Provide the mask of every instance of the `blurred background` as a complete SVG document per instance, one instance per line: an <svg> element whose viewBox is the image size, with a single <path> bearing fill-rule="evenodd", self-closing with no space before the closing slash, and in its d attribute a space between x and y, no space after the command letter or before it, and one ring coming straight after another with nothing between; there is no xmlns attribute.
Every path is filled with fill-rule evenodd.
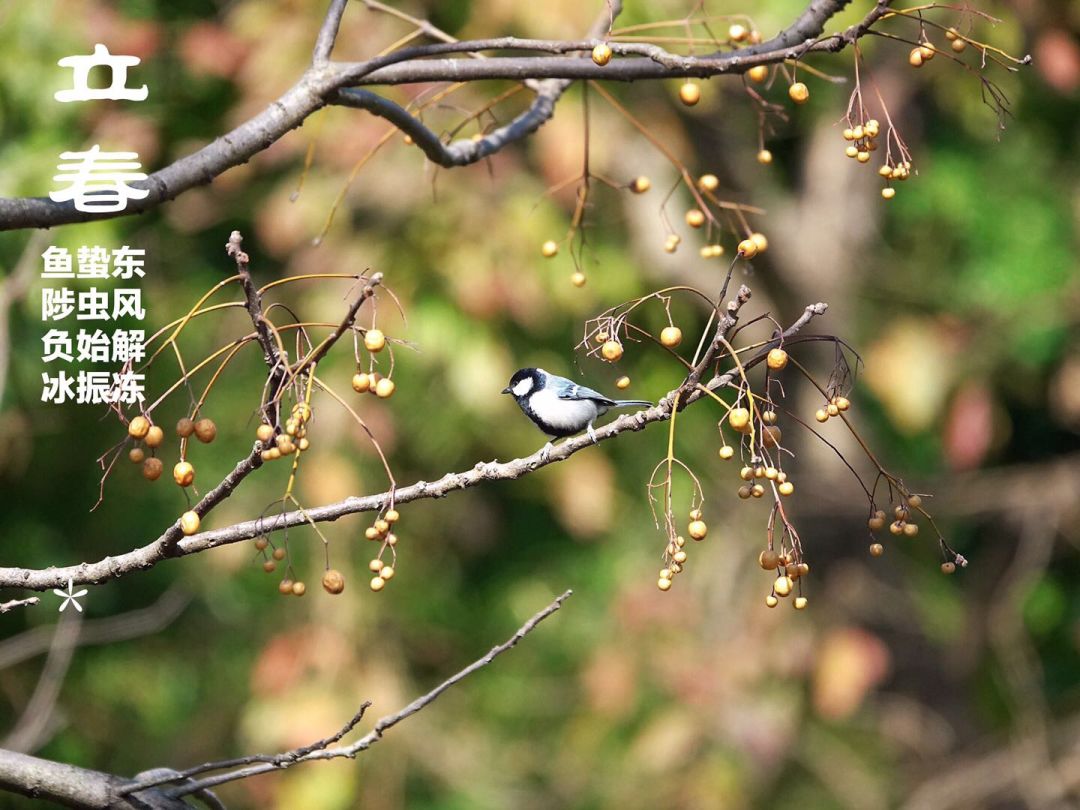
<svg viewBox="0 0 1080 810"><path fill-rule="evenodd" d="M850 415L885 465L927 500L948 540L972 565L947 578L929 531L869 557L865 498L840 459L806 432L785 429L797 491L790 504L811 564L807 611L764 607L771 578L757 567L768 507L736 499L737 468L717 459L716 409L697 405L680 417L675 450L703 481L710 532L668 594L655 587L664 538L653 526L645 484L667 447L665 426L625 436L526 477L402 507L397 578L380 594L369 592L362 516L325 525L331 562L348 580L340 597L319 588L324 549L313 532L295 531L289 544L308 595L282 598L248 542L219 548L90 589L83 618L56 614L57 597L0 618L0 722L6 747L121 774L304 745L334 731L367 699L372 719L392 712L481 655L567 587L576 595L518 648L449 692L358 759L299 767L221 788L229 806L311 808L743 808L797 801L802 808L1060 807L1080 802L1080 514L1080 283L1076 221L1080 212L1080 7L1071 2L980 4L1003 23L974 22L972 35L1035 61L1016 75L990 70L1012 103L1006 129L982 102L978 77L941 58L914 71L902 43L864 39L863 79L876 85L919 170L887 203L873 168L845 158L841 121L851 87L804 74L813 98L793 109L780 81L763 92L791 115L765 133L773 164L758 164L758 116L737 79L705 81L700 105L681 106L677 81L607 87L691 169L720 177L720 196L767 209L752 221L771 247L736 276L755 290L746 312L790 322L812 301L831 304L813 330L844 336L864 357ZM248 163L144 216L1 236L0 546L5 566L45 567L98 559L148 543L186 507L179 489L119 463L97 512L98 456L120 439L119 426L92 407L41 405L40 253L48 244L146 248L144 289L150 330L179 316L232 268L222 249L231 229L241 229L259 282L298 273L382 270L408 321L382 307L383 329L416 345L396 354L394 399L353 398L403 484L534 452L543 438L500 391L515 368L535 364L610 392L619 373L634 379L627 395L655 400L679 383L681 370L658 350L633 346L616 368L573 353L587 317L671 283L717 290L728 260L700 258L701 236L681 224L690 200L680 189L667 207L684 244L668 255L659 207L677 171L598 95L590 93L592 170L622 183L647 174L654 190L637 196L595 185L587 214L586 287L573 288L569 253L542 259L539 244L567 233L575 187L544 193L582 170L584 100L575 86L536 136L478 166L438 172L397 133L345 184L389 126L361 112L328 108ZM326 4L312 1L55 2L0 3L0 194L46 194L61 151L89 146L136 151L150 170L187 154L263 108L303 72ZM433 0L400 6L458 36L580 37L599 3ZM346 413L323 401L297 489L306 506L387 488L377 457ZM265 368L256 350L240 357L206 405L220 438L191 452L203 483L219 480L250 447ZM149 85L148 101L59 104L51 98L70 78L55 62L99 43L143 59L129 83ZM407 23L350 5L335 55L367 56L412 30ZM264 468L204 523L209 529L258 515L285 487L285 465ZM310 320L340 319L346 284L291 284L276 298ZM434 128L448 130L511 84L493 83L459 91L425 115ZM185 336L185 356L198 357L249 328L232 315L202 318ZM682 17L692 9L684 0L630 0L619 26ZM751 10L767 37L796 17L797 0L765 0ZM345 345L319 371L347 391L354 360ZM787 404L808 419L821 397L791 378ZM672 310L687 336L700 334L707 313L682 300ZM865 474L857 445L831 421L822 431ZM810 60L829 75L851 77L852 52ZM827 376L832 350L806 347L800 361ZM177 375L163 363L148 387L159 391ZM525 102L523 93L494 109L503 122ZM857 2L831 29L855 22L868 8ZM170 426L186 403L178 398L158 421ZM390 89L402 103L432 87ZM711 15L749 11L744 6L708 4ZM642 321L658 329L663 313L655 308Z"/></svg>

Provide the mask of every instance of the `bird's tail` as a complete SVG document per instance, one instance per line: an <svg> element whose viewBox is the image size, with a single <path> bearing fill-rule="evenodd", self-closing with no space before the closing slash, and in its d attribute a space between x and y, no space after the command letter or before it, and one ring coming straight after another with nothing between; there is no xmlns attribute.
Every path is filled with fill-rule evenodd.
<svg viewBox="0 0 1080 810"><path fill-rule="evenodd" d="M653 405L650 401L636 400L615 400L615 407L649 407Z"/></svg>

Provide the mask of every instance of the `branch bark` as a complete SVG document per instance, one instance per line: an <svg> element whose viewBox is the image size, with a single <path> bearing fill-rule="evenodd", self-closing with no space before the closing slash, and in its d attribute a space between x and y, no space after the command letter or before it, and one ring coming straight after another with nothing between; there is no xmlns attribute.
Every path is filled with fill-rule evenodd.
<svg viewBox="0 0 1080 810"><path fill-rule="evenodd" d="M313 522L332 522L348 515L383 510L392 502L396 505L424 499L438 498L490 481L515 480L550 464L558 463L595 444L587 434L565 440L545 454L542 449L528 456L505 462L479 462L469 470L448 473L434 482L419 481L411 485L374 495L354 496L324 506L286 512L184 537L177 522L155 541L129 552L96 562L58 568L30 569L14 567L0 568L0 587L15 587L41 591L67 584L70 578L75 584L97 584L151 567L167 557L181 557ZM609 440L627 432L636 432L669 418L676 393L680 392L680 409L698 401L704 395L685 382L656 405L631 414L626 414L595 430L596 443ZM259 462L257 445L253 454L239 463L236 468L194 508L202 514L229 495ZM827 304L817 303L806 307L799 319L783 332L783 338L791 337L816 316L826 312ZM733 370L715 376L704 386L711 390L726 386L738 377L738 371ZM764 361L769 349L780 339L779 335L742 364L746 370ZM727 313L733 320L743 302L749 299L749 291L742 288Z"/></svg>
<svg viewBox="0 0 1080 810"><path fill-rule="evenodd" d="M131 200L122 212L87 212L75 210L73 203L56 203L47 197L0 198L0 230L46 227L137 214L151 209L196 186L208 184L227 169L250 160L330 102L368 110L397 123L405 121L390 101L363 94L348 94L343 91L363 85L393 85L423 82L452 82L506 79L525 81L539 91L532 107L509 124L478 143L458 141L441 149L436 146L437 136L424 137L416 124L406 131L426 138L425 154L442 166L459 166L475 162L530 134L553 113L555 102L572 80L627 81L740 74L754 66L801 58L811 52L837 52L867 33L874 24L888 13L889 0L880 0L861 22L842 32L821 38L827 22L849 4L850 0L814 0L793 23L765 43L699 57L672 55L655 45L631 43L609 43L619 58L602 67L580 56L592 50L610 21L607 8L588 39L577 41L532 40L509 37L471 41L441 42L408 48L360 62L340 64L329 59L345 2L333 0L315 43L312 64L295 85L256 116L201 149L151 174L147 180L132 185L151 192L142 200ZM514 50L546 54L542 56L472 58L477 51ZM545 85L541 79L560 83Z"/></svg>

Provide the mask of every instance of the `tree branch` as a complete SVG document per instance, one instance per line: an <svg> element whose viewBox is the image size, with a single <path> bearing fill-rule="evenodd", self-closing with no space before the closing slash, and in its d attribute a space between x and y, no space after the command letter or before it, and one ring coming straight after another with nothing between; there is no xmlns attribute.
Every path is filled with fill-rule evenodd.
<svg viewBox="0 0 1080 810"><path fill-rule="evenodd" d="M276 770L287 768L302 762L340 758L352 758L379 742L387 731L430 705L443 693L470 675L493 662L495 658L513 648L542 622L560 609L564 601L572 595L572 590L567 590L550 604L527 620L507 641L494 647L486 654L393 714L381 718L369 733L355 742L340 748L328 747L345 736L360 719L368 704L363 705L357 715L336 734L319 743L272 757L252 757L253 764L215 776L191 782L169 792L171 796L180 797L202 789ZM199 766L206 771L215 767Z"/></svg>
<svg viewBox="0 0 1080 810"><path fill-rule="evenodd" d="M19 587L38 591L66 585L70 577L75 584L96 584L153 566L167 557L181 557L313 522L332 522L348 515L383 510L392 502L397 505L423 499L438 498L490 481L516 480L545 466L563 461L595 444L587 434L566 439L546 454L540 450L528 456L505 462L479 462L470 470L448 473L434 482L420 481L408 486L373 495L349 497L336 503L264 517L184 537L177 521L157 540L132 551L96 562L42 569L0 568L0 587ZM612 439L625 432L637 432L651 424L669 419L674 395L685 387L686 382L655 405L631 414L626 414L595 430L596 443ZM247 475L261 463L257 448L193 508L201 515L226 498ZM828 305L820 303L808 306L797 321L782 334L790 338L815 316L825 313ZM739 375L734 370L713 378L706 387L713 390L728 384ZM742 363L744 369L753 368L765 359L772 342ZM733 319L742 303L749 298L749 291L743 288L727 310ZM690 405L702 396L700 390L688 390L680 398L680 408Z"/></svg>
<svg viewBox="0 0 1080 810"><path fill-rule="evenodd" d="M510 37L472 41L442 42L408 48L357 63L336 63L328 60L345 2L333 0L315 44L312 64L295 85L256 116L201 149L151 174L147 180L131 184L150 192L143 200L131 200L123 211L87 212L76 210L71 202L57 203L46 197L0 199L0 230L51 226L144 213L195 186L208 184L225 170L245 162L271 145L328 103L343 103L369 110L396 123L403 121L390 102L378 103L369 96L351 96L341 93L346 88L367 85L391 85L422 82L454 82L505 79L525 81L539 91L533 107L510 124L471 147L456 143L440 149L428 138L425 153L440 165L457 166L476 161L531 133L553 113L554 103L568 85L544 85L536 80L554 80L567 83L577 80L626 81L688 77L707 77L744 72L753 66L801 58L810 52L837 52L868 32L872 25L887 14L890 0L880 0L862 22L841 33L819 39L828 21L849 4L850 0L814 0L791 26L759 45L698 57L673 55L654 45L631 43L608 43L620 57L603 67L582 56L599 42L609 19L605 11L602 25L589 39L578 41L529 40ZM436 58L489 50L522 50L556 55L488 58ZM410 134L420 133L414 124Z"/></svg>

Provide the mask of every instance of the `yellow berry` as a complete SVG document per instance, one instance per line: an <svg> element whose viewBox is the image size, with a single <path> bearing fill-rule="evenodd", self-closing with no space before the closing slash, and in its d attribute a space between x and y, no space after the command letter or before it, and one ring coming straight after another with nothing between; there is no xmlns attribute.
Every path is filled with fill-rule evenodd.
<svg viewBox="0 0 1080 810"><path fill-rule="evenodd" d="M699 85L693 82L688 81L681 85L679 91L679 97L683 104L687 106L694 106L700 101L701 93Z"/></svg>
<svg viewBox="0 0 1080 810"><path fill-rule="evenodd" d="M301 597L306 593L306 584L300 581L295 581L297 582L293 582L291 590L293 595Z"/></svg>
<svg viewBox="0 0 1080 810"><path fill-rule="evenodd" d="M701 520L690 521L687 530L692 539L699 541L705 538L708 532L708 528L705 522Z"/></svg>
<svg viewBox="0 0 1080 810"><path fill-rule="evenodd" d="M931 61L936 53L934 47L928 44L923 44L919 49L924 61Z"/></svg>
<svg viewBox="0 0 1080 810"><path fill-rule="evenodd" d="M838 396L835 401L835 403L839 411L847 411L850 407L850 400L842 396Z"/></svg>
<svg viewBox="0 0 1080 810"><path fill-rule="evenodd" d="M741 42L746 39L749 33L748 29L743 25L737 23L730 25L728 35L730 40L736 42Z"/></svg>
<svg viewBox="0 0 1080 810"><path fill-rule="evenodd" d="M675 326L668 326L661 331L660 338L661 344L667 348L674 348L681 344L682 338L682 333L680 328Z"/></svg>
<svg viewBox="0 0 1080 810"><path fill-rule="evenodd" d="M839 412L838 406L834 403L830 403L826 406L826 410L829 416L837 416Z"/></svg>
<svg viewBox="0 0 1080 810"><path fill-rule="evenodd" d="M748 432L750 424L750 412L747 408L738 407L730 410L728 416L728 421L732 428L740 432Z"/></svg>
<svg viewBox="0 0 1080 810"><path fill-rule="evenodd" d="M393 567L389 565L384 565L379 572L379 577L386 581L387 581L393 578L395 574L395 571Z"/></svg>
<svg viewBox="0 0 1080 810"><path fill-rule="evenodd" d="M752 497L759 498L763 497L765 491L764 487L760 484L754 484L751 488L751 493Z"/></svg>
<svg viewBox="0 0 1080 810"><path fill-rule="evenodd" d="M804 104L809 98L809 91L807 86L801 82L796 82L789 86L788 90L790 99L797 104Z"/></svg>
<svg viewBox="0 0 1080 810"><path fill-rule="evenodd" d="M274 435L274 429L270 424L263 423L257 428L256 435L258 440L264 444L268 444L272 439Z"/></svg>
<svg viewBox="0 0 1080 810"><path fill-rule="evenodd" d="M369 352L376 353L380 351L384 348L386 341L385 337L382 331L378 329L373 328L366 331L364 338L364 343L365 347Z"/></svg>
<svg viewBox="0 0 1080 810"><path fill-rule="evenodd" d="M786 481L779 484L778 487L778 491L781 495L785 496L789 496L793 493L794 489L794 484L790 481Z"/></svg>
<svg viewBox="0 0 1080 810"><path fill-rule="evenodd" d="M699 188L705 191L715 191L719 185L719 181L715 174L705 174L698 178L698 184Z"/></svg>
<svg viewBox="0 0 1080 810"><path fill-rule="evenodd" d="M369 570L374 573L378 573L384 566L383 560L377 559L372 559L369 563Z"/></svg>
<svg viewBox="0 0 1080 810"><path fill-rule="evenodd" d="M612 58L613 52L610 46L605 43L601 43L594 46L591 54L593 62L599 66L604 66L608 64Z"/></svg>
<svg viewBox="0 0 1080 810"><path fill-rule="evenodd" d="M772 153L767 149L762 149L757 154L756 158L759 163L763 165L771 164L773 157Z"/></svg>
<svg viewBox="0 0 1080 810"><path fill-rule="evenodd" d="M140 440L146 436L151 426L149 420L144 416L140 415L132 418L128 425L128 434L135 439Z"/></svg>
<svg viewBox="0 0 1080 810"><path fill-rule="evenodd" d="M884 546L880 543L872 543L869 548L869 552L871 556L878 557L882 556L884 552Z"/></svg>
<svg viewBox="0 0 1080 810"><path fill-rule="evenodd" d="M829 415L826 410L822 409L818 409L815 413L815 418L818 422L822 423L826 422L829 417Z"/></svg>
<svg viewBox="0 0 1080 810"><path fill-rule="evenodd" d="M143 462L146 457L145 452L141 447L134 447L129 450L128 457L131 462L135 464L139 464Z"/></svg>
<svg viewBox="0 0 1080 810"><path fill-rule="evenodd" d="M180 526L184 535L189 536L194 534L198 531L200 524L200 516L195 512L190 510L183 513L180 519Z"/></svg>
<svg viewBox="0 0 1080 810"><path fill-rule="evenodd" d="M757 254L758 250L756 243L751 239L743 239L738 245L738 251L739 255L746 259L752 258Z"/></svg>
<svg viewBox="0 0 1080 810"><path fill-rule="evenodd" d="M797 610L802 610L806 608L807 604L807 598L801 596L794 599L794 608Z"/></svg>
<svg viewBox="0 0 1080 810"><path fill-rule="evenodd" d="M919 531L919 527L916 523L904 523L903 530L903 534L907 537L913 537L917 535Z"/></svg>
<svg viewBox="0 0 1080 810"><path fill-rule="evenodd" d="M559 247L557 243L553 240L546 240L541 247L541 252L544 258L549 258L553 257L558 253Z"/></svg>
<svg viewBox="0 0 1080 810"><path fill-rule="evenodd" d="M392 524L397 522L400 518L400 514L397 510L392 508L387 511L383 517L388 524Z"/></svg>
<svg viewBox="0 0 1080 810"><path fill-rule="evenodd" d="M886 187L881 189L881 195L883 199L889 200L895 197L896 191L893 187Z"/></svg>
<svg viewBox="0 0 1080 810"><path fill-rule="evenodd" d="M909 54L908 61L910 66L917 68L921 67L924 61L924 58L920 48L916 47L911 50Z"/></svg>
<svg viewBox="0 0 1080 810"><path fill-rule="evenodd" d="M747 77L752 81L756 83L763 83L768 77L768 67L764 65L759 65L751 68L747 71Z"/></svg>
<svg viewBox="0 0 1080 810"><path fill-rule="evenodd" d="M371 386L371 380L370 375L363 373L357 373L353 375L351 382L354 391L358 393L364 393L368 392Z"/></svg>
<svg viewBox="0 0 1080 810"><path fill-rule="evenodd" d="M719 450L719 455L721 459L727 460L732 458L734 454L734 448L728 445L723 445Z"/></svg>
<svg viewBox="0 0 1080 810"><path fill-rule="evenodd" d="M788 596L791 592L793 587L793 582L791 578L787 576L780 576L775 580L773 588L777 596L784 597Z"/></svg>
<svg viewBox="0 0 1080 810"><path fill-rule="evenodd" d="M780 559L779 555L774 550L766 549L759 554L759 566L765 570L774 570L778 567Z"/></svg>
<svg viewBox="0 0 1080 810"><path fill-rule="evenodd" d="M322 578L322 586L329 594L339 594L343 592L345 585L344 577L339 571L332 569L328 569L324 574Z"/></svg>
<svg viewBox="0 0 1080 810"><path fill-rule="evenodd" d="M145 443L148 447L155 448L161 445L164 439L164 430L159 426L153 425L148 430L144 439Z"/></svg>
<svg viewBox="0 0 1080 810"><path fill-rule="evenodd" d="M850 158L857 158L859 151L857 147L853 145L849 145L845 150L845 155Z"/></svg>
<svg viewBox="0 0 1080 810"><path fill-rule="evenodd" d="M376 576L370 580L369 586L372 591L376 592L380 591L385 587L386 581L380 577Z"/></svg>
<svg viewBox="0 0 1080 810"><path fill-rule="evenodd" d="M768 353L766 358L768 367L773 370L781 370L786 367L789 358L787 353L784 349L778 348L773 348Z"/></svg>
<svg viewBox="0 0 1080 810"><path fill-rule="evenodd" d="M957 31L954 27L950 27L945 31L945 35L946 39L950 41L954 41L958 39L959 35Z"/></svg>
<svg viewBox="0 0 1080 810"><path fill-rule="evenodd" d="M627 376L621 376L616 380L615 384L618 389L623 390L627 389L630 386L631 382L630 378Z"/></svg>
<svg viewBox="0 0 1080 810"><path fill-rule="evenodd" d="M766 598L765 602L768 608L775 608L778 604L778 600L775 595L769 594Z"/></svg>
<svg viewBox="0 0 1080 810"><path fill-rule="evenodd" d="M633 193L640 194L647 192L651 187L651 182L647 176L639 176L630 183L630 188Z"/></svg>
<svg viewBox="0 0 1080 810"><path fill-rule="evenodd" d="M945 574L949 575L954 573L956 569L956 565L952 562L946 562L941 565L941 571Z"/></svg>
<svg viewBox="0 0 1080 810"><path fill-rule="evenodd" d="M181 461L174 466L173 474L175 482L182 487L187 487L193 483L195 473L193 465L185 461Z"/></svg>
<svg viewBox="0 0 1080 810"><path fill-rule="evenodd" d="M667 591L671 588L672 582L669 578L660 578L657 582L657 587L662 591Z"/></svg>
<svg viewBox="0 0 1080 810"><path fill-rule="evenodd" d="M704 225L706 218L704 213L700 210L695 208L687 211L685 215L685 221L690 227L699 228Z"/></svg>
<svg viewBox="0 0 1080 810"><path fill-rule="evenodd" d="M601 354L604 359L610 362L616 362L623 356L623 349L622 344L614 340L608 340L601 346Z"/></svg>
<svg viewBox="0 0 1080 810"><path fill-rule="evenodd" d="M953 52L958 53L963 52L966 48L967 44L965 40L961 39L954 39L950 46Z"/></svg>
<svg viewBox="0 0 1080 810"><path fill-rule="evenodd" d="M764 234L757 232L752 232L749 238L755 245L757 249L757 253L764 253L768 247L768 241Z"/></svg>
<svg viewBox="0 0 1080 810"><path fill-rule="evenodd" d="M575 271L570 278L572 284L576 287L580 288L585 286L587 280L585 274L579 271Z"/></svg>
<svg viewBox="0 0 1080 810"><path fill-rule="evenodd" d="M397 385L389 378L384 377L378 381L375 387L376 396L385 399L391 397L394 393Z"/></svg>

